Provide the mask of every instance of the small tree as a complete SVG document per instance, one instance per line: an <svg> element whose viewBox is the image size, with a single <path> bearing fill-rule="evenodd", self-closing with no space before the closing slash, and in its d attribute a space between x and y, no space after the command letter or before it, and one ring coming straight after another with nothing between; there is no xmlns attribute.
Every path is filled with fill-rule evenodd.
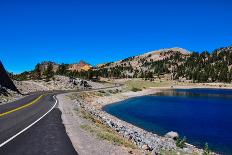
<svg viewBox="0 0 232 155"><path fill-rule="evenodd" d="M35 71L35 79L41 79L41 73L40 64L37 64L34 71Z"/></svg>
<svg viewBox="0 0 232 155"><path fill-rule="evenodd" d="M54 76L53 67L54 66L50 63L49 63L46 70L45 70L44 74L46 78L46 81L49 81L51 77L52 78Z"/></svg>
<svg viewBox="0 0 232 155"><path fill-rule="evenodd" d="M205 145L203 155L210 155L210 151L211 152L208 146L208 143L205 143Z"/></svg>
<svg viewBox="0 0 232 155"><path fill-rule="evenodd" d="M176 146L182 148L186 147L186 137L183 137L183 139L179 138L177 138L176 142Z"/></svg>
<svg viewBox="0 0 232 155"><path fill-rule="evenodd" d="M60 64L56 73L60 75L66 75L68 71L67 68L68 66L66 64L62 63L61 66Z"/></svg>

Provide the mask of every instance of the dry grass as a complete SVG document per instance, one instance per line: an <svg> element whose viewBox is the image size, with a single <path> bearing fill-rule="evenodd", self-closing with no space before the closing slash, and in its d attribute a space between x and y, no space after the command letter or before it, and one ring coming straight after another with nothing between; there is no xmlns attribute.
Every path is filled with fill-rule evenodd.
<svg viewBox="0 0 232 155"><path fill-rule="evenodd" d="M142 89L146 89L150 87L168 87L172 85L174 83L171 81L147 81L140 79L133 79L131 80L126 82L125 84L128 90L132 90L133 88Z"/></svg>
<svg viewBox="0 0 232 155"><path fill-rule="evenodd" d="M122 146L133 149L137 148L137 146L130 141L118 134L118 133L107 126L103 124L102 123L100 120L96 119L89 113L83 110L81 110L81 115L82 117L91 121L91 124L84 124L80 126L82 129L91 133L97 137L98 138L102 140L106 140L116 145L121 146Z"/></svg>

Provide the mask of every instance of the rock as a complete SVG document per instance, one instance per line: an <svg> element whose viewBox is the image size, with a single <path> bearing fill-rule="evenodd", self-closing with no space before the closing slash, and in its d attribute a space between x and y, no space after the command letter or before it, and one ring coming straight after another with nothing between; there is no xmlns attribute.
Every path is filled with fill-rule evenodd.
<svg viewBox="0 0 232 155"><path fill-rule="evenodd" d="M170 131L172 132L168 132L165 136L167 138L177 139L179 136L177 132L176 132Z"/></svg>
<svg viewBox="0 0 232 155"><path fill-rule="evenodd" d="M144 150L150 150L149 146L145 144L142 146L143 151Z"/></svg>
<svg viewBox="0 0 232 155"><path fill-rule="evenodd" d="M127 153L132 154L133 154L133 151L131 150Z"/></svg>
<svg viewBox="0 0 232 155"><path fill-rule="evenodd" d="M9 89L18 93L20 93L19 91L13 82L10 78L1 61L0 62L0 86L1 88L4 87L7 89Z"/></svg>

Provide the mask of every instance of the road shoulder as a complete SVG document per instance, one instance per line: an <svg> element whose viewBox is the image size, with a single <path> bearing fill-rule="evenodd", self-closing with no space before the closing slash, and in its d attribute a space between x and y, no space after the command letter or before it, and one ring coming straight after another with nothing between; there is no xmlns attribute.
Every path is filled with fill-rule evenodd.
<svg viewBox="0 0 232 155"><path fill-rule="evenodd" d="M56 95L59 102L58 106L62 113L62 119L67 133L70 138L72 143L78 154L83 155L93 155L91 154L100 155L106 155L113 154L117 155L126 154L139 154L143 153L138 150L116 145L108 141L100 139L93 134L95 133L90 133L97 131L97 128L88 128L95 126L92 122L87 119L80 116L80 109L76 103L75 103L71 100L64 94Z"/></svg>

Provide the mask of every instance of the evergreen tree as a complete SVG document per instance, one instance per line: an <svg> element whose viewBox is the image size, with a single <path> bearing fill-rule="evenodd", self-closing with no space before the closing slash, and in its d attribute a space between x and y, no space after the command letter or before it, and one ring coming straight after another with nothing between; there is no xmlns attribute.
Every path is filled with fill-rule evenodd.
<svg viewBox="0 0 232 155"><path fill-rule="evenodd" d="M40 64L37 64L34 71L35 73L35 77L34 78L39 80L40 78L41 80L41 73Z"/></svg>
<svg viewBox="0 0 232 155"><path fill-rule="evenodd" d="M59 66L57 72L57 74L62 75L67 75L68 71L67 68L68 70L68 65L67 65L63 63L60 65Z"/></svg>
<svg viewBox="0 0 232 155"><path fill-rule="evenodd" d="M52 63L49 63L46 70L45 70L44 74L46 78L46 81L49 81L51 77L52 78L54 76L53 67Z"/></svg>

